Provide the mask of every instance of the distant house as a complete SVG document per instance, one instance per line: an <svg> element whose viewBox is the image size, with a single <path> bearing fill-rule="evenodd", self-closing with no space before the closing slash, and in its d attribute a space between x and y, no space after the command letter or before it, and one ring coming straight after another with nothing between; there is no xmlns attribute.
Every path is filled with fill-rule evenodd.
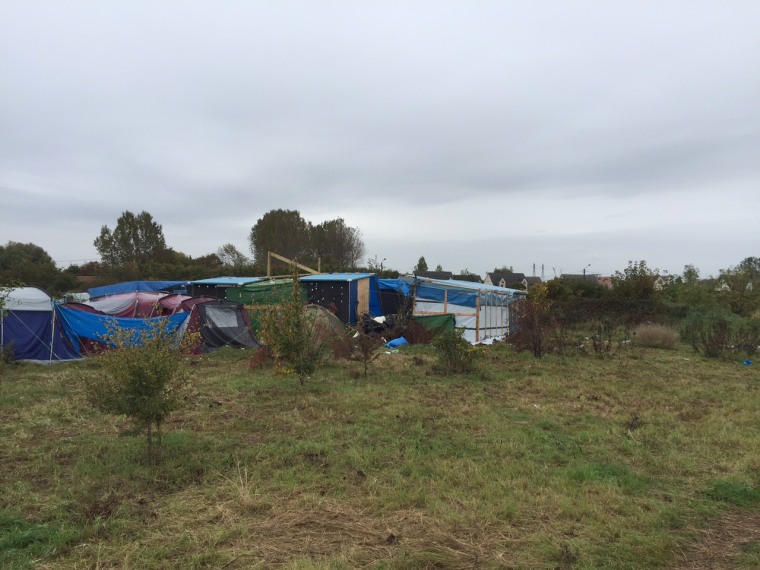
<svg viewBox="0 0 760 570"><path fill-rule="evenodd" d="M653 287L655 291L659 291L663 289L667 286L671 284L672 280L672 276L666 275L657 275L654 280Z"/></svg>
<svg viewBox="0 0 760 570"><path fill-rule="evenodd" d="M483 283L482 278L476 274L468 273L466 274L456 275L452 275L452 280L469 282L478 283Z"/></svg>
<svg viewBox="0 0 760 570"><path fill-rule="evenodd" d="M484 280L484 284L515 289L527 289L528 283L524 274L525 273L510 273L495 272L491 273L487 273Z"/></svg>
<svg viewBox="0 0 760 570"><path fill-rule="evenodd" d="M601 275L589 273L585 273L583 274L561 274L559 277L567 282L575 282L586 281L594 283L598 283L599 276Z"/></svg>
<svg viewBox="0 0 760 570"><path fill-rule="evenodd" d="M597 283L602 286L606 288L611 289L613 285L613 278L610 276L597 276Z"/></svg>
<svg viewBox="0 0 760 570"><path fill-rule="evenodd" d="M415 271L414 274L415 277L443 280L452 280L453 273L449 271Z"/></svg>
<svg viewBox="0 0 760 570"><path fill-rule="evenodd" d="M529 288L535 285L540 284L543 282L541 278L542 277L534 276L526 276L525 279L526 284L527 288Z"/></svg>

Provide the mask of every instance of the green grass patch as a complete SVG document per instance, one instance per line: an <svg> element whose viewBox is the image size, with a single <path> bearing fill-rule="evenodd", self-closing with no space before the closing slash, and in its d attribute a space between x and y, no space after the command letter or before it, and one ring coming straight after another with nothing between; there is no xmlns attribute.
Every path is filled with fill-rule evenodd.
<svg viewBox="0 0 760 570"><path fill-rule="evenodd" d="M164 567L407 568L449 567L606 568L672 567L695 538L689 529L711 525L727 512L758 510L757 474L760 469L760 425L755 418L760 401L758 369L696 356L687 349L667 351L634 347L609 358L545 356L541 361L498 345L478 349L478 374L440 376L433 351L423 346L378 357L365 380L353 378L354 363L331 363L301 386L297 379L270 368L248 368L249 351L221 351L201 358L192 368L192 389L182 409L170 416L164 428L160 460L146 460L144 439L129 435L126 420L98 414L87 405L79 376L93 372L94 361L60 367L16 367L0 382L0 408L4 415L0 445L0 536L3 567ZM749 545L732 559L749 568L757 554Z"/></svg>

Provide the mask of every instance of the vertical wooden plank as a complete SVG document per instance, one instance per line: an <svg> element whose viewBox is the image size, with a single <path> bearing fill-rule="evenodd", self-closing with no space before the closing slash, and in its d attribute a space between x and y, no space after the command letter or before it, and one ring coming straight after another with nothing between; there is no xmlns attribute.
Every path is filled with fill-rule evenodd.
<svg viewBox="0 0 760 570"><path fill-rule="evenodd" d="M369 313L369 292L370 278L359 279L357 286L357 293L358 297L357 302L357 311L358 309L357 320L362 314Z"/></svg>
<svg viewBox="0 0 760 570"><path fill-rule="evenodd" d="M477 297L476 306L476 342L480 342L480 317L481 297L480 293Z"/></svg>

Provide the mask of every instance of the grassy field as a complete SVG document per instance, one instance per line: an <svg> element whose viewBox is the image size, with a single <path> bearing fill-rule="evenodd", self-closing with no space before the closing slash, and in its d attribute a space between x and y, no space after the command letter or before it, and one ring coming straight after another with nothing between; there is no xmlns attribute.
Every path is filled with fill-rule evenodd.
<svg viewBox="0 0 760 570"><path fill-rule="evenodd" d="M154 465L144 460L144 440L121 433L128 427L122 419L100 415L87 406L82 389L82 375L94 373L94 360L71 365L10 367L0 378L0 568L430 568L752 568L760 566L760 375L756 366L704 359L684 349L672 351L634 347L610 358L548 356L540 361L498 345L482 348L478 373L444 378L434 372L434 352L423 346L383 355L371 366L369 379L356 379L357 363L332 363L302 387L295 378L248 367L249 351L218 352L192 366L194 388L185 408L172 416L165 430L162 461Z"/></svg>

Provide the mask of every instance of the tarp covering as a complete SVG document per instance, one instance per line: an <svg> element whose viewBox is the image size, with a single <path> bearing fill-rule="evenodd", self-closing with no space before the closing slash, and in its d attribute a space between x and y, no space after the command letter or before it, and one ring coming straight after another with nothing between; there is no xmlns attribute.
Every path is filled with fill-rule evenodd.
<svg viewBox="0 0 760 570"><path fill-rule="evenodd" d="M246 284L238 287L229 288L227 291L227 300L244 304L249 310L258 306L268 306L278 304L283 300L288 298L292 292L292 279L278 279Z"/></svg>
<svg viewBox="0 0 760 570"><path fill-rule="evenodd" d="M456 327L456 317L452 314L443 314L441 315L418 315L412 317L412 321L421 325L427 330L435 335L441 334L445 332L453 332Z"/></svg>
<svg viewBox="0 0 760 570"><path fill-rule="evenodd" d="M174 291L175 289L184 288L186 281L131 281L117 284L91 288L87 290L92 298L109 295L138 292L161 291Z"/></svg>
<svg viewBox="0 0 760 570"><path fill-rule="evenodd" d="M101 297L85 302L84 304L92 307L106 314L120 317L131 318L143 318L159 316L172 311L165 311L163 306L159 302L168 295L164 293L154 292L132 292Z"/></svg>
<svg viewBox="0 0 760 570"><path fill-rule="evenodd" d="M43 290L33 287L14 288L5 299L5 311L0 312L0 345L13 351L14 359L19 360L43 362L54 362L79 358L77 352L69 342L55 318L53 301Z"/></svg>
<svg viewBox="0 0 760 570"><path fill-rule="evenodd" d="M263 312L289 298L292 293L292 279L279 279L277 280L269 280L251 283L238 287L228 288L226 298L231 301L244 304L249 316L252 328L256 333L260 328L260 323ZM306 301L306 296L303 287L298 287L304 304Z"/></svg>
<svg viewBox="0 0 760 570"><path fill-rule="evenodd" d="M67 336L74 344L78 353L82 352L83 344L82 339L98 342L106 342L116 329L132 330L137 337L141 333L148 333L154 329L156 319L165 319L167 323L167 332L171 333L178 330L188 316L187 312L168 316L149 318L125 318L84 312L65 306L56 306L56 312Z"/></svg>
<svg viewBox="0 0 760 570"><path fill-rule="evenodd" d="M378 279L378 284L380 292L393 291L407 296L412 293L413 280L410 278L396 278L394 279Z"/></svg>
<svg viewBox="0 0 760 570"><path fill-rule="evenodd" d="M439 280L424 278L415 278L415 292L414 315L431 315L454 314L456 319L456 327L464 329L463 337L473 344L491 339L501 338L509 334L509 307L512 301L525 295L523 291L464 281L452 280Z"/></svg>

